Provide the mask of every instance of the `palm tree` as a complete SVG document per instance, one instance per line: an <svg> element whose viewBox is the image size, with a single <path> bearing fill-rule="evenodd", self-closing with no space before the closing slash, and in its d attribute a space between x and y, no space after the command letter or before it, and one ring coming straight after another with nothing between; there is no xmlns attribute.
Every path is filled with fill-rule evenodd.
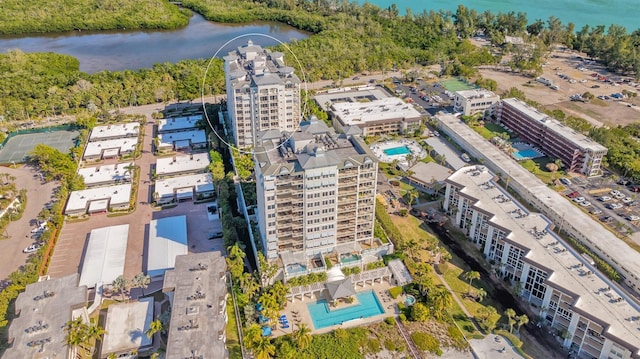
<svg viewBox="0 0 640 359"><path fill-rule="evenodd" d="M113 291L121 294L122 301L124 301L124 291L125 293L127 286L128 288L128 281L123 275L119 275L112 283L112 287Z"/></svg>
<svg viewBox="0 0 640 359"><path fill-rule="evenodd" d="M297 346L300 350L304 350L309 347L313 338L311 334L311 330L304 322L298 325L298 330L294 333L294 337L296 341Z"/></svg>
<svg viewBox="0 0 640 359"><path fill-rule="evenodd" d="M146 289L150 283L150 277L141 272L141 273L136 274L131 283L133 287L135 287L139 288Z"/></svg>
<svg viewBox="0 0 640 359"><path fill-rule="evenodd" d="M408 196L409 201L408 201L410 206L413 206L415 200L419 198L419 193L417 189L416 188L412 188L406 192L407 198Z"/></svg>
<svg viewBox="0 0 640 359"><path fill-rule="evenodd" d="M465 273L464 272L463 278L469 282L467 295L470 295L471 288L472 282L473 280L481 278L480 277L480 273L476 271L470 271Z"/></svg>
<svg viewBox="0 0 640 359"><path fill-rule="evenodd" d="M515 323L516 311L513 309L510 308L506 310L504 314L506 315L508 319L508 323L510 328L509 332L512 333L513 326Z"/></svg>
<svg viewBox="0 0 640 359"><path fill-rule="evenodd" d="M124 167L124 173L125 179L129 174L129 179L134 176L133 175L135 168L135 164L133 163L129 163L128 165Z"/></svg>
<svg viewBox="0 0 640 359"><path fill-rule="evenodd" d="M253 349L253 352L256 359L268 359L272 358L275 353L275 345L271 343L270 338L266 337L261 337L259 341L258 341Z"/></svg>
<svg viewBox="0 0 640 359"><path fill-rule="evenodd" d="M94 343L96 340L100 341L105 332L103 328L93 323L84 323L82 317L78 317L71 320L65 324L64 329L66 333L65 339L65 343L77 352L80 348L82 350L87 354L92 354L95 347Z"/></svg>
<svg viewBox="0 0 640 359"><path fill-rule="evenodd" d="M432 290L429 295L434 308L435 316L441 318L444 313L450 308L453 303L453 297L451 293L447 289L443 287L439 287L435 290Z"/></svg>
<svg viewBox="0 0 640 359"><path fill-rule="evenodd" d="M259 325L254 323L245 330L244 341L244 345L248 350L253 350L257 342L261 339L262 335L262 330Z"/></svg>
<svg viewBox="0 0 640 359"><path fill-rule="evenodd" d="M529 321L529 319L527 315L526 314L522 314L522 315L515 318L515 319L517 322L517 330L519 333L519 330L522 325L526 325Z"/></svg>
<svg viewBox="0 0 640 359"><path fill-rule="evenodd" d="M497 314L497 313L496 309L492 306L487 306L485 307L481 307L478 311L478 316L479 314L481 324L488 326L490 322L491 317Z"/></svg>
<svg viewBox="0 0 640 359"><path fill-rule="evenodd" d="M479 302L483 302L481 301L487 296L487 292L482 288L478 288L476 291L476 297Z"/></svg>
<svg viewBox="0 0 640 359"><path fill-rule="evenodd" d="M260 286L256 279L252 274L247 272L243 272L239 279L238 279L240 286L245 294L250 298L251 298L260 290Z"/></svg>
<svg viewBox="0 0 640 359"><path fill-rule="evenodd" d="M152 338L155 333L161 332L165 329L164 328L161 321L158 318L150 323L149 327L145 332L145 333L148 338Z"/></svg>

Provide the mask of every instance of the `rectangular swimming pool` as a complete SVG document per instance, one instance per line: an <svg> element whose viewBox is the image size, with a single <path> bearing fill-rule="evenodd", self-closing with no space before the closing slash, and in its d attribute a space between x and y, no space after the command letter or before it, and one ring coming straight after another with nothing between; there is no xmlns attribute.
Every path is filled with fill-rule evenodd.
<svg viewBox="0 0 640 359"><path fill-rule="evenodd" d="M404 145L406 146L402 146L385 149L383 150L385 154L389 156L398 155L404 155L412 153L408 146Z"/></svg>
<svg viewBox="0 0 640 359"><path fill-rule="evenodd" d="M384 313L384 310L373 290L369 290L355 294L359 304L342 309L329 310L329 303L325 300L321 300L307 305L313 322L314 328L318 329L341 324L350 320L370 317Z"/></svg>
<svg viewBox="0 0 640 359"><path fill-rule="evenodd" d="M526 150L522 150L515 152L514 153L514 157L518 160L519 160L542 157L542 155L538 152L532 149L524 149Z"/></svg>

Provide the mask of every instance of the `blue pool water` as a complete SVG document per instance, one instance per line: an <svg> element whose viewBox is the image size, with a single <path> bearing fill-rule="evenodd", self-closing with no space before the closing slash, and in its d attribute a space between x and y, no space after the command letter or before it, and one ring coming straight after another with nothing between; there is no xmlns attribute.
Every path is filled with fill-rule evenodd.
<svg viewBox="0 0 640 359"><path fill-rule="evenodd" d="M399 146L401 147L396 147L385 149L383 150L385 154L389 156L396 155L403 155L410 154L411 150L406 146Z"/></svg>
<svg viewBox="0 0 640 359"><path fill-rule="evenodd" d="M287 265L287 273L301 273L306 271L307 269L307 267L306 266L301 264L295 263L296 264L291 264Z"/></svg>
<svg viewBox="0 0 640 359"><path fill-rule="evenodd" d="M524 149L526 150L521 150L513 153L515 158L518 160L528 159L533 158L541 157L540 153L532 149Z"/></svg>
<svg viewBox="0 0 640 359"><path fill-rule="evenodd" d="M355 294L359 304L342 309L329 310L329 303L325 300L321 300L307 305L313 322L314 328L319 329L343 323L353 319L366 318L384 313L384 310L373 290L369 290Z"/></svg>

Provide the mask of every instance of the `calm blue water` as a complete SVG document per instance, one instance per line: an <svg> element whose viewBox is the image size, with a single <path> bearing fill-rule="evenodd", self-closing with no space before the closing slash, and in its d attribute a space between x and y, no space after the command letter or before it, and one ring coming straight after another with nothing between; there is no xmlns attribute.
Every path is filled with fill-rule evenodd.
<svg viewBox="0 0 640 359"><path fill-rule="evenodd" d="M321 300L315 303L311 303L307 305L312 318L313 324L315 329L319 329L339 324L353 319L366 318L384 313L383 307L372 290L369 290L356 294L357 299L360 304L346 308L329 311L329 303L325 300Z"/></svg>
<svg viewBox="0 0 640 359"><path fill-rule="evenodd" d="M385 149L383 150L385 154L389 156L398 155L403 155L410 154L411 150L406 146L399 146L401 147L396 147Z"/></svg>
<svg viewBox="0 0 640 359"><path fill-rule="evenodd" d="M515 156L517 160L531 159L532 158L542 157L542 155L538 152L532 149L525 149L527 150L523 150L515 152L514 153L514 158Z"/></svg>
<svg viewBox="0 0 640 359"><path fill-rule="evenodd" d="M500 12L525 12L530 23L538 19L545 21L551 16L557 17L565 24L572 21L576 26L576 31L586 24L591 26L616 24L625 26L629 33L639 28L638 14L640 14L640 1L636 0L627 1L617 0L542 0L532 1L510 0L460 0L456 1L442 0L417 1L413 0L367 0L365 1L383 8L387 8L394 2L403 15L408 7L415 15L425 10L450 10L454 13L459 3L480 13L490 9L494 14ZM359 0L360 5L366 0Z"/></svg>

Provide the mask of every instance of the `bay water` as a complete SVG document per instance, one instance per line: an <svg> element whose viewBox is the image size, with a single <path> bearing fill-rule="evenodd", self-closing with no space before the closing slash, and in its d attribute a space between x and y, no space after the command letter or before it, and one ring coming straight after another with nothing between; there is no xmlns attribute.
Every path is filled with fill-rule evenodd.
<svg viewBox="0 0 640 359"><path fill-rule="evenodd" d="M456 1L444 0L365 0L369 3L385 9L394 3L403 16L409 7L414 15L421 13L425 10L442 10L455 12L459 3L480 13L489 10L496 14L500 12L523 12L527 14L528 24L538 19L545 21L551 16L558 18L565 24L572 22L576 25L576 30L581 29L586 23L590 26L603 25L607 27L612 24L623 25L629 33L640 28L640 0L537 0L533 1L513 0L460 0ZM364 0L358 0L362 4Z"/></svg>

